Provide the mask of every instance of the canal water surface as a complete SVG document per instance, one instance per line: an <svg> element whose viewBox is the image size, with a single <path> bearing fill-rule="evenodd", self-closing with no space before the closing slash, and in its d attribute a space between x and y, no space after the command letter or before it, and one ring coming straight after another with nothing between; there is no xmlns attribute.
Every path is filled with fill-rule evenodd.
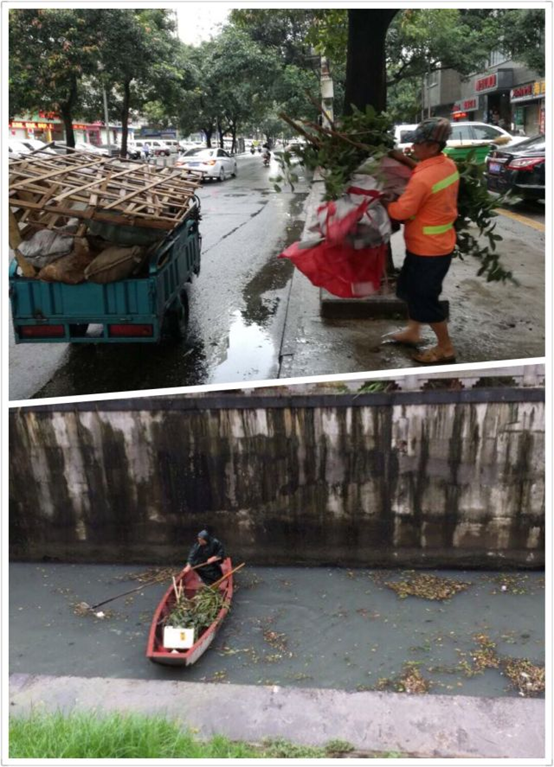
<svg viewBox="0 0 554 767"><path fill-rule="evenodd" d="M544 665L544 573L534 572L509 573L444 571L428 573L471 585L445 602L413 597L401 598L386 584L411 577L407 571L350 570L333 568L250 567L237 574L237 588L232 609L210 650L191 669L173 669L150 663L144 656L151 617L167 585L157 584L106 606L106 618L75 615L74 604L84 600L91 605L138 584L129 577L148 569L143 566L72 565L16 563L10 564L10 673L141 678L363 690L368 689L398 689L398 679L416 669L431 693L488 696L519 695L502 670L503 666L481 669L474 664L481 650L492 647L500 659L518 658Z"/></svg>

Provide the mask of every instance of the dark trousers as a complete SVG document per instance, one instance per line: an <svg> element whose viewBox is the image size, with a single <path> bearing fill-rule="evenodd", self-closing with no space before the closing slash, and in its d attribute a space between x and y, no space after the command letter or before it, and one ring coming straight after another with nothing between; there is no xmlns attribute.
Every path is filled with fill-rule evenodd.
<svg viewBox="0 0 554 767"><path fill-rule="evenodd" d="M407 303L409 318L417 322L429 324L445 321L446 316L439 302L443 281L450 267L452 259L452 253L441 256L420 256L406 251L406 256L398 277L396 294L399 298Z"/></svg>

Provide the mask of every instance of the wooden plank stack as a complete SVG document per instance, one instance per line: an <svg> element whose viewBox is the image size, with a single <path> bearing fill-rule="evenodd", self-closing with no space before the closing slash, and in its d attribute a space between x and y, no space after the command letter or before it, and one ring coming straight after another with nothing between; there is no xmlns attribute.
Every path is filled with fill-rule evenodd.
<svg viewBox="0 0 554 767"><path fill-rule="evenodd" d="M95 220L113 224L171 231L187 216L195 193L201 184L203 175L199 172L151 165L135 161L99 156L84 152L75 152L63 155L53 154L41 150L17 160L9 160L9 204L23 238L30 232L41 228L56 229L65 224L70 217L83 220L76 236L82 236L87 228L87 222Z"/></svg>

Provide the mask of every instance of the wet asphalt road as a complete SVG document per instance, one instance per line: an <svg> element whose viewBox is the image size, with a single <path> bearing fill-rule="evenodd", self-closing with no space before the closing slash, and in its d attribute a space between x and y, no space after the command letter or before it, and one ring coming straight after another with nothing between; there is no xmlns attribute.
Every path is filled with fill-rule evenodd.
<svg viewBox="0 0 554 767"><path fill-rule="evenodd" d="M260 156L238 156L238 176L223 182L207 182L201 191L202 209L202 259L200 275L190 288L190 330L186 340L155 345L128 344L108 345L14 344L12 333L10 353L10 400L38 397L67 396L274 378L279 374L279 353L286 312L288 288L292 274L292 263L275 257L289 244L299 238L303 227L303 206L310 185L302 175L294 191L275 192L269 176L277 174L277 167L264 168Z"/></svg>

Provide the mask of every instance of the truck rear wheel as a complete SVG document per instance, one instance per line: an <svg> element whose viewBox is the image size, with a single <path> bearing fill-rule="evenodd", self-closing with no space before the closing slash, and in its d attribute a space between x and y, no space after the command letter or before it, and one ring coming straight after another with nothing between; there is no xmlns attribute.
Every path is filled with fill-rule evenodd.
<svg viewBox="0 0 554 767"><path fill-rule="evenodd" d="M164 320L164 334L174 339L182 339L186 338L188 332L189 312L188 298L186 292L183 291L180 296L167 311Z"/></svg>

